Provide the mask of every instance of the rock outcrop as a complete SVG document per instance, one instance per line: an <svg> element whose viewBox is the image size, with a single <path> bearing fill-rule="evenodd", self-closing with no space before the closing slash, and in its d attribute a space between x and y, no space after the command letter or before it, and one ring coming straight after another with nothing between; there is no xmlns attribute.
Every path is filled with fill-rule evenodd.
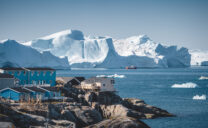
<svg viewBox="0 0 208 128"><path fill-rule="evenodd" d="M142 122L138 120L136 120L129 118L119 117L117 118L116 118L104 120L100 122L95 125L92 125L86 128L149 128L149 126L148 126Z"/></svg>
<svg viewBox="0 0 208 128"><path fill-rule="evenodd" d="M89 92L81 90L74 88L61 88L62 92L71 100L64 102L54 102L50 101L41 103L42 104L23 103L14 105L2 102L0 105L0 120L3 121L12 122L15 126L19 127L24 128L32 126L44 127L47 121L50 127L56 126L57 127L63 128L71 125L75 125L79 128L83 127L96 128L106 127L117 128L117 127L124 128L147 128L149 127L138 119L150 119L160 117L168 117L173 115L162 109L146 104L143 100L131 98L125 98L123 99L114 92Z"/></svg>
<svg viewBox="0 0 208 128"><path fill-rule="evenodd" d="M126 107L133 110L137 111L144 114L146 116L142 118L144 118L149 119L159 117L170 117L175 115L169 113L165 110L159 108L146 104L143 100L132 98L125 98L124 97L123 102L122 104Z"/></svg>

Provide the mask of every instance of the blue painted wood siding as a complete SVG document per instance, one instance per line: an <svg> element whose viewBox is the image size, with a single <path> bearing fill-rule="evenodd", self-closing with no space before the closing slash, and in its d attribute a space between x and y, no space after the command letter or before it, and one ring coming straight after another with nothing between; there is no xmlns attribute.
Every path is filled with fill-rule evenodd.
<svg viewBox="0 0 208 128"><path fill-rule="evenodd" d="M1 96L7 99L13 99L11 100L19 101L20 99L21 94L9 89L7 89L1 92L0 93Z"/></svg>
<svg viewBox="0 0 208 128"><path fill-rule="evenodd" d="M32 84L50 84L51 86L55 86L56 75L56 71L55 70L53 71L41 71L43 70L39 71L26 71L18 70L20 71L14 70L16 71L6 71L4 72L12 75L14 75L15 78L19 79L19 85Z"/></svg>
<svg viewBox="0 0 208 128"><path fill-rule="evenodd" d="M56 75L56 71L52 71L52 74L51 71L30 71L29 78L30 84L34 84L32 83L39 84L44 84L42 83L46 84L50 84L51 86L55 86Z"/></svg>

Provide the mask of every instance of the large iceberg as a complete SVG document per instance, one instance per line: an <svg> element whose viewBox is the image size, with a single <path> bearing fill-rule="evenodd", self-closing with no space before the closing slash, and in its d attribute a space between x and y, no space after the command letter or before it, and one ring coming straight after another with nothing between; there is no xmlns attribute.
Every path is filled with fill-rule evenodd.
<svg viewBox="0 0 208 128"><path fill-rule="evenodd" d="M162 44L157 43L153 41L146 35L142 35L138 36L134 36L126 39L118 40L114 40L114 43L116 50L119 54L119 55L126 56L135 55L133 56L147 57L153 60L155 64L159 67L189 67L190 65L191 56L189 53L187 48L181 47L183 48L179 48L176 46L166 46Z"/></svg>
<svg viewBox="0 0 208 128"><path fill-rule="evenodd" d="M198 66L203 65L204 65L204 62L205 64L207 60L208 62L208 51L195 50L191 50L189 51L191 55L191 65L200 65Z"/></svg>
<svg viewBox="0 0 208 128"><path fill-rule="evenodd" d="M182 48L179 49L175 46L165 46L161 44L153 42L148 36L144 35L131 37L126 39L120 40L116 40L109 37L97 37L85 36L81 31L77 30L66 30L61 32L60 32L44 37L33 40L25 43L26 44L36 49L41 52L50 51L54 55L60 57L67 56L69 63L71 67L82 68L90 68L94 67L101 68L123 68L127 66L133 65L137 67L146 67L150 68L155 67L190 67L190 55L187 48Z"/></svg>
<svg viewBox="0 0 208 128"><path fill-rule="evenodd" d="M41 53L34 49L28 46L23 45L19 43L14 40L6 40L0 42L0 67L41 67L63 68L69 68L69 66L67 58L60 58L55 56L48 51L45 51Z"/></svg>

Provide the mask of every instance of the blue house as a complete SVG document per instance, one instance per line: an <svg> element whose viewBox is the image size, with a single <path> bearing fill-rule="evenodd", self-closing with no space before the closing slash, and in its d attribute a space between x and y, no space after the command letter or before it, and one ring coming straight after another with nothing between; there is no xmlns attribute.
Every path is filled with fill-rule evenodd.
<svg viewBox="0 0 208 128"><path fill-rule="evenodd" d="M60 90L59 90L55 87L45 87L47 86L43 87L45 86L41 87L41 89L43 89L47 91L46 93L46 97L49 97L47 98L52 99L56 97L61 97L61 94Z"/></svg>
<svg viewBox="0 0 208 128"><path fill-rule="evenodd" d="M24 88L31 92L32 92L31 98L35 99L40 98L41 99L45 99L47 91L35 86L25 86Z"/></svg>
<svg viewBox="0 0 208 128"><path fill-rule="evenodd" d="M7 88L0 90L0 96L4 98L13 100L18 101L22 99L23 100L27 100L31 95L32 97L32 92L28 90L23 88L24 87L14 87L10 88Z"/></svg>
<svg viewBox="0 0 208 128"><path fill-rule="evenodd" d="M17 87L7 88L0 90L0 96L4 98L13 100L18 101L22 100L27 101L30 99L38 99L38 98L42 100L45 100L59 98L64 98L60 96L62 95L61 94L59 90L56 89L58 88L52 87L47 87L31 86L20 86L22 87Z"/></svg>
<svg viewBox="0 0 208 128"><path fill-rule="evenodd" d="M18 81L16 84L20 85L24 85L29 84L35 85L50 84L50 86L55 86L56 74L56 70L51 68L22 68L6 67L8 68L4 68L0 69L0 72L9 74L14 76Z"/></svg>

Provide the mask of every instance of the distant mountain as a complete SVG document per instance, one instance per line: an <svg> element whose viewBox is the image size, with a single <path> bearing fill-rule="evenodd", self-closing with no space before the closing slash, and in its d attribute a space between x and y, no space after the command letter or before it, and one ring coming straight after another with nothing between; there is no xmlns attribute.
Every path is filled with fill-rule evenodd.
<svg viewBox="0 0 208 128"><path fill-rule="evenodd" d="M190 65L191 56L186 48L177 48L177 46L166 46L162 44L156 43L149 38L148 36L144 35L136 36L121 40L116 40L109 37L95 37L85 36L81 31L77 30L67 30L60 32L44 37L40 38L24 43L24 44L32 47L36 49L41 52L46 51L50 51L54 56L62 57L67 56L68 60L71 67L86 68L92 67L109 68L123 68L127 66L133 65L139 67L148 67L152 68L156 67L189 67Z"/></svg>
<svg viewBox="0 0 208 128"><path fill-rule="evenodd" d="M69 66L67 58L62 58L62 59L53 55L48 51L45 51L41 53L34 49L28 46L23 45L19 43L14 40L5 40L0 42L0 67L43 67L62 68L69 68Z"/></svg>

